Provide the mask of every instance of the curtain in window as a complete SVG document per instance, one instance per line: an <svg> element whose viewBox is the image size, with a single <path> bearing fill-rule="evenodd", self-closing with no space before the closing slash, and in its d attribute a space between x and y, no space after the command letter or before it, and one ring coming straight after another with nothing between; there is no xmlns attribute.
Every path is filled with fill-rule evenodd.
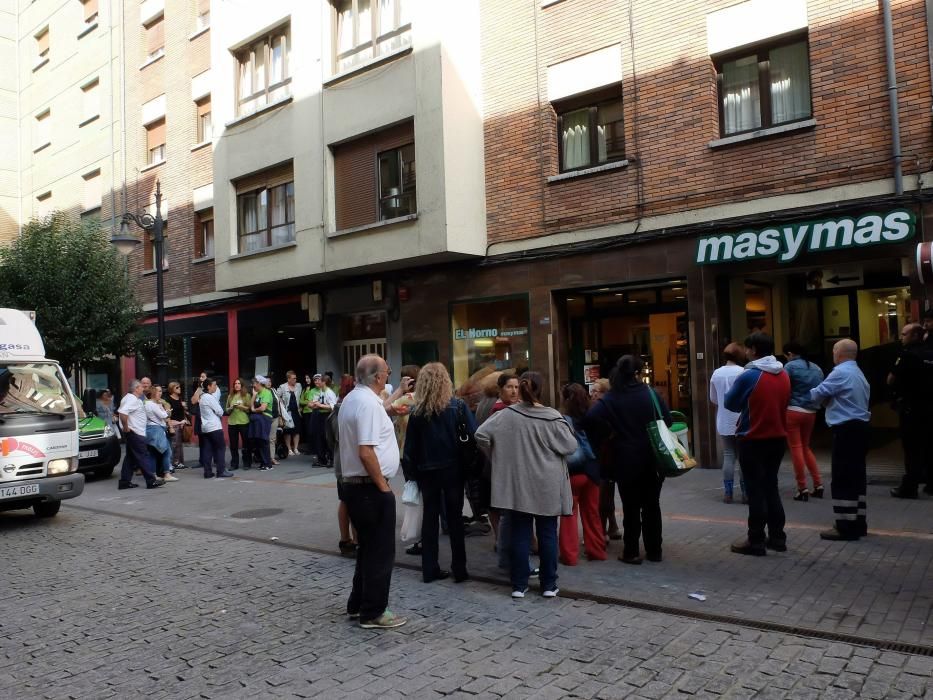
<svg viewBox="0 0 933 700"><path fill-rule="evenodd" d="M353 17L352 0L345 0L337 5L337 53L343 53L353 48Z"/></svg>
<svg viewBox="0 0 933 700"><path fill-rule="evenodd" d="M358 40L357 45L365 44L372 41L372 0L358 0Z"/></svg>
<svg viewBox="0 0 933 700"><path fill-rule="evenodd" d="M294 240L294 191L293 182L274 187L270 191L270 208L272 231L272 245L283 243Z"/></svg>
<svg viewBox="0 0 933 700"><path fill-rule="evenodd" d="M597 107L597 134L598 162L603 163L610 159L620 158L624 156L623 119L623 106L621 100L605 103Z"/></svg>
<svg viewBox="0 0 933 700"><path fill-rule="evenodd" d="M246 97L252 94L251 69L249 58L249 53L240 60L238 68L239 94L241 99Z"/></svg>
<svg viewBox="0 0 933 700"><path fill-rule="evenodd" d="M277 84L287 77L285 73L286 49L286 42L287 40L285 36L277 36L272 39L271 56L270 79L270 84Z"/></svg>
<svg viewBox="0 0 933 700"><path fill-rule="evenodd" d="M584 167L590 164L589 140L589 109L584 109L565 114L561 116L562 134L562 145L563 159L562 170L567 170Z"/></svg>
<svg viewBox="0 0 933 700"><path fill-rule="evenodd" d="M806 41L774 49L769 52L771 86L772 124L778 124L806 118L811 115L809 62Z"/></svg>
<svg viewBox="0 0 933 700"><path fill-rule="evenodd" d="M754 129L761 126L759 85L757 56L753 55L723 64L722 79L723 120L725 134L729 134Z"/></svg>
<svg viewBox="0 0 933 700"><path fill-rule="evenodd" d="M265 203L266 191L256 193L246 194L238 196L238 229L241 239L241 252L248 252L263 247L263 235L257 232L260 228L264 229L266 224Z"/></svg>
<svg viewBox="0 0 933 700"><path fill-rule="evenodd" d="M379 0L379 36L392 31L396 28L395 21L395 10L396 0Z"/></svg>

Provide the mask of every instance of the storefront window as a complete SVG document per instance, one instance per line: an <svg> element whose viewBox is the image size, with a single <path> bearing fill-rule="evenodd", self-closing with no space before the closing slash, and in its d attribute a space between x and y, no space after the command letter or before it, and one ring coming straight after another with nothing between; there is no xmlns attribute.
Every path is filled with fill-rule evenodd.
<svg viewBox="0 0 933 700"><path fill-rule="evenodd" d="M453 378L455 386L459 386L475 375L501 370L524 370L529 366L530 356L529 327L529 308L527 296L504 299L451 304L451 317Z"/></svg>

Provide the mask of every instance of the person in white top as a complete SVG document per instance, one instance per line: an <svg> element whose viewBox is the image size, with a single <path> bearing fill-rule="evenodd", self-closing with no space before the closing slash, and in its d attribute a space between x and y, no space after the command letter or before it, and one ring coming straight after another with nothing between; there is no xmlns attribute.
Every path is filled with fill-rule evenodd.
<svg viewBox="0 0 933 700"><path fill-rule="evenodd" d="M201 423L201 434L199 438L200 456L200 463L204 471L204 479L214 478L212 467L216 467L216 474L218 478L232 477L233 473L226 470L225 459L225 446L223 428L221 419L225 411L220 405L218 398L220 394L216 385L216 380L209 378L202 383L202 393L199 400Z"/></svg>
<svg viewBox="0 0 933 700"><path fill-rule="evenodd" d="M148 451L146 441L146 429L147 417L143 397L143 386L138 379L131 382L129 392L122 399L118 410L118 414L126 442L126 454L121 469L121 475L117 486L120 490L138 487L132 480L135 469L139 468L142 472L148 489L153 489L164 485L164 481L155 477L152 458Z"/></svg>
<svg viewBox="0 0 933 700"><path fill-rule="evenodd" d="M155 451L156 468L155 469L157 477L162 478L167 482L179 480L172 475L172 450L167 435L167 420L170 414L165 408L162 401L162 389L160 385L152 385L146 394L148 399L144 402L147 419L146 432L147 443L148 447Z"/></svg>
<svg viewBox="0 0 933 700"><path fill-rule="evenodd" d="M711 377L709 387L709 400L717 407L716 426L722 442L723 462L722 466L724 490L723 502L733 503L734 481L734 474L737 461L737 443L735 435L739 414L729 411L723 406L724 398L737 377L744 371L745 357L744 349L736 343L729 343L723 351L725 364L714 371ZM742 492L742 504L747 502L744 480L739 473Z"/></svg>
<svg viewBox="0 0 933 700"><path fill-rule="evenodd" d="M361 627L386 629L403 625L407 621L388 610L388 599L395 554L396 501L388 482L399 470L400 456L393 426L380 396L391 372L384 359L377 355L366 355L360 359L356 369L356 386L343 401L338 417L339 453L341 465L341 484L351 521L357 532L359 545L352 588L347 604L347 613L352 617L359 616Z"/></svg>

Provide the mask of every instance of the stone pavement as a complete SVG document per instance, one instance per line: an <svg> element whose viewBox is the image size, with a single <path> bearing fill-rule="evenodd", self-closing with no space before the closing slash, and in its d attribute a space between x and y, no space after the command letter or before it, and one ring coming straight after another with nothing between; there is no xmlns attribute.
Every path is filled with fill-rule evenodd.
<svg viewBox="0 0 933 700"><path fill-rule="evenodd" d="M88 512L68 503L54 520L38 521L26 512L0 515L5 564L0 573L0 698L244 698L287 697L352 698L574 698L719 698L933 698L933 658L755 630L580 600L529 598L513 602L501 588L483 583L421 583L416 572L397 569L393 582L392 607L411 618L407 627L385 632L361 630L342 614L353 562L338 557L297 550L272 542L252 542L231 534L210 534L168 525L143 525L129 518ZM148 492L169 504L170 493Z"/></svg>
<svg viewBox="0 0 933 700"><path fill-rule="evenodd" d="M933 497L901 502L887 496L888 486L869 486L869 525L872 535L858 542L836 543L819 540L819 531L831 524L831 501L794 502L791 497L790 468L782 469L790 551L761 558L734 555L727 545L745 532L745 507L720 503L719 472L702 469L666 482L662 493L665 562L634 567L616 561L621 542L612 542L609 562L583 562L577 567L560 567L560 585L565 591L697 613L709 613L861 637L933 646ZM239 471L237 479L203 480L198 469L179 472L181 480L157 491L117 491L115 479L87 484L84 495L72 502L76 507L137 516L160 522L193 525L207 530L266 539L276 536L281 542L328 552L335 552L337 541L335 484L331 470L312 468L307 457L291 458L269 473ZM497 569L491 536L468 538L469 569L474 576L506 581L506 574ZM404 554L404 544L399 543L397 561L418 566L421 559ZM446 543L441 539L441 563L449 561ZM708 599L702 602L687 597L692 592L702 592Z"/></svg>

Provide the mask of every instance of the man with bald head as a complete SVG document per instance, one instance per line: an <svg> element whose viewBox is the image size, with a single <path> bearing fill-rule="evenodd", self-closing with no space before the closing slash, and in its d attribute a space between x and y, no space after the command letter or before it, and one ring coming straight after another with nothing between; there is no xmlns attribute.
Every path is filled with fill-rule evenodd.
<svg viewBox="0 0 933 700"><path fill-rule="evenodd" d="M826 404L826 422L833 430L832 457L832 478L831 489L833 510L835 515L835 527L820 533L821 538L827 540L856 540L867 534L867 490L866 457L868 446L870 413L869 406L870 390L868 382L856 362L859 347L852 339L842 339L833 346L834 368L821 384L811 390L811 400Z"/></svg>
<svg viewBox="0 0 933 700"><path fill-rule="evenodd" d="M904 454L905 470L900 486L892 489L890 493L894 498L917 499L920 482L929 481L925 471L933 459L933 441L929 433L933 420L933 351L924 342L924 327L916 322L904 326L901 332L902 350L887 380L894 393L900 424L900 431ZM931 490L931 484L927 482L927 491Z"/></svg>
<svg viewBox="0 0 933 700"><path fill-rule="evenodd" d="M377 355L365 355L359 361L355 372L356 386L343 400L338 416L338 439L341 468L341 486L350 519L357 532L358 544L355 572L346 611L351 618L359 618L361 627L372 629L386 629L402 626L407 621L388 610L388 600L395 553L396 502L388 481L399 471L400 455L393 426L380 395L384 390L391 371L383 358Z"/></svg>

